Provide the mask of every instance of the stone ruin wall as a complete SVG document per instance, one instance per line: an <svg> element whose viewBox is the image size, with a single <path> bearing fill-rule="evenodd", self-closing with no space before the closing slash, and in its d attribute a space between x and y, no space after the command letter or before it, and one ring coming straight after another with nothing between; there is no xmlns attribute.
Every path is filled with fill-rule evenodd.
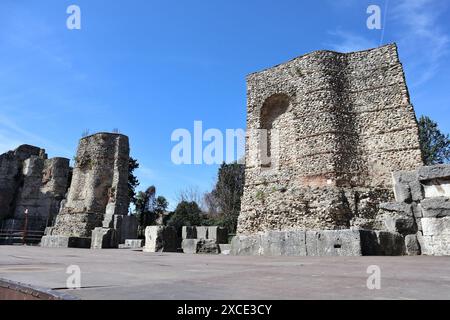
<svg viewBox="0 0 450 320"><path fill-rule="evenodd" d="M450 165L422 166L413 171L402 171L393 173L395 202L380 204L380 214L377 218L378 228L391 232L402 234L405 238L406 252L411 255L415 254L434 255L450 255Z"/></svg>
<svg viewBox="0 0 450 320"><path fill-rule="evenodd" d="M370 229L374 228L379 203L392 201L393 197L391 172L415 169L423 164L419 143L417 122L409 97L402 66L399 60L396 45L389 45L376 49L346 54L327 51L317 51L264 71L248 75L248 107L246 157L246 181L239 220L238 233L243 235L273 230L294 230L299 229L320 230L347 229L353 226ZM268 129L269 161L265 160L260 150L265 151L262 134L254 129Z"/></svg>
<svg viewBox="0 0 450 320"><path fill-rule="evenodd" d="M64 198L67 191L70 177L70 172L69 159L61 158L56 158L48 159L45 150L33 146L23 145L14 150L0 155L0 219L4 230L21 230L24 226L25 214L25 210L28 209L28 230L43 231L48 225L52 223L59 210L60 204Z"/></svg>
<svg viewBox="0 0 450 320"><path fill-rule="evenodd" d="M128 192L128 184L129 142L126 136L119 134L100 133L80 139L72 181L67 198L57 218L55 226L49 231L49 235L57 235L69 237L90 238L93 229L101 227L106 228L116 228L114 216L127 216L129 203Z"/></svg>

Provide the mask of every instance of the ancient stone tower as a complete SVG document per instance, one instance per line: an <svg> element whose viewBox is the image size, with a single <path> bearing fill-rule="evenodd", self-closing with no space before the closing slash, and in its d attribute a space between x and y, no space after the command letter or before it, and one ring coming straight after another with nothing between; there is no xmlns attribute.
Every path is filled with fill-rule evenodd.
<svg viewBox="0 0 450 320"><path fill-rule="evenodd" d="M129 144L128 137L120 134L99 133L81 139L79 145L76 157L72 180L67 199L62 206L54 227L48 232L48 236L43 238L42 242L43 246L57 247L62 246L89 247L92 231L98 227L107 229L116 227L117 218L127 216L129 203L127 182L128 182Z"/></svg>
<svg viewBox="0 0 450 320"><path fill-rule="evenodd" d="M273 230L333 230L357 228L373 229L378 210L378 203L393 200L392 183L392 171L413 170L422 165L417 123L406 85L402 66L399 60L396 45L389 45L375 49L345 54L327 51L318 51L302 56L291 61L248 76L248 107L245 187L238 229L239 235L250 235Z"/></svg>

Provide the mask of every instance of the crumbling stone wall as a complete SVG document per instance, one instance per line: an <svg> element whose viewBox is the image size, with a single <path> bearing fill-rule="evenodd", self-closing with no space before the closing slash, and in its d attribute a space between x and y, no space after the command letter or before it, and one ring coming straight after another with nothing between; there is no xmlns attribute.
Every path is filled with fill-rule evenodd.
<svg viewBox="0 0 450 320"><path fill-rule="evenodd" d="M24 227L25 212L28 208L28 229L37 231L42 230L50 223L57 214L59 210L60 204L66 193L68 188L70 169L69 164L69 160L64 158L58 158L48 159L44 149L27 145L22 145L15 150L6 153L0 156L0 221L2 220L3 228L19 230Z"/></svg>
<svg viewBox="0 0 450 320"><path fill-rule="evenodd" d="M413 171L394 172L393 177L396 202L381 204L380 209L381 213L377 218L377 229L400 233L404 236L407 254L414 255L418 254L431 255L450 255L450 165L438 165L421 167Z"/></svg>
<svg viewBox="0 0 450 320"><path fill-rule="evenodd" d="M327 51L317 51L247 77L248 103L245 186L238 229L240 235L276 230L330 230L354 227L373 229L380 203L393 200L391 171L412 170L423 164L419 143L417 122L410 100L396 45L388 45L376 49L346 54Z"/></svg>
<svg viewBox="0 0 450 320"><path fill-rule="evenodd" d="M50 236L62 236L67 237L90 238L93 230L100 227L118 229L121 216L127 216L129 203L127 183L128 179L129 145L128 137L120 134L99 133L81 139L78 147L72 181L66 202L57 217L55 227L48 231Z"/></svg>

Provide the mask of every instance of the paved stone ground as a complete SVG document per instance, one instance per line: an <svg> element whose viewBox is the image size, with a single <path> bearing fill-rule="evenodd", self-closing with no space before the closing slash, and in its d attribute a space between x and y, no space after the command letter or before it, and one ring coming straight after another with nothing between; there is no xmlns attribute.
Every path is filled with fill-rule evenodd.
<svg viewBox="0 0 450 320"><path fill-rule="evenodd" d="M245 257L168 254L151 254L130 250L104 250L96 251L81 249L53 249L34 247L0 246L0 278L58 290L85 299L277 299L450 299L450 257L264 257ZM71 265L79 265L82 272L81 290L66 290L66 268ZM366 272L369 265L380 265L382 278L380 290L368 290L366 284L368 275Z"/></svg>

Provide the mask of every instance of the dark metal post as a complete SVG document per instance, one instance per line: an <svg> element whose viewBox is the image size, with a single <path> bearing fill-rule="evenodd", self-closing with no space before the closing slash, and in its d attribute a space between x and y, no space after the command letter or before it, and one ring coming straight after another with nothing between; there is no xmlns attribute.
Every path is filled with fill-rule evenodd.
<svg viewBox="0 0 450 320"><path fill-rule="evenodd" d="M25 209L25 217L23 233L23 245L27 244L26 243L27 232L28 218L28 209Z"/></svg>

